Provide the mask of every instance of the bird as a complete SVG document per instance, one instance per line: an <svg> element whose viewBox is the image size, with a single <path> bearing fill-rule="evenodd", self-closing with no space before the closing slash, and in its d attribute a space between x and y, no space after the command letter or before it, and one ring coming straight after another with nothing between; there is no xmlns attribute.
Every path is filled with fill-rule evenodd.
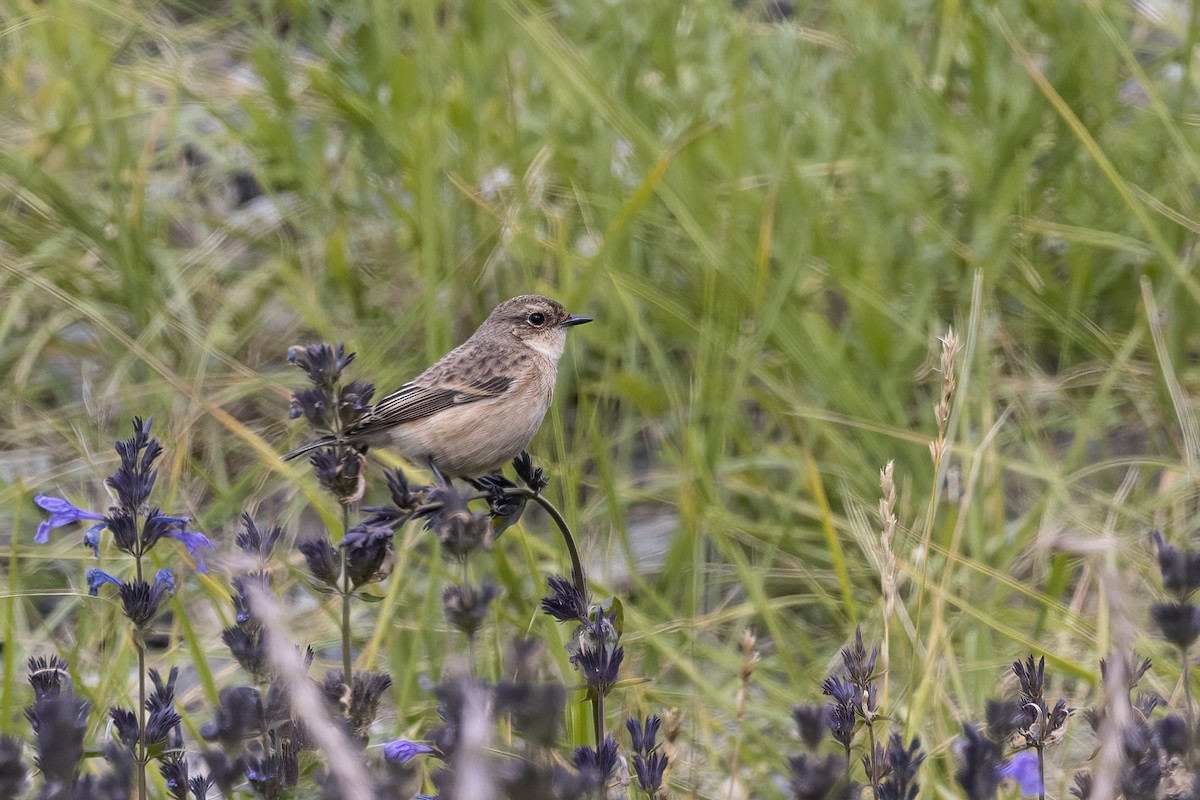
<svg viewBox="0 0 1200 800"><path fill-rule="evenodd" d="M552 402L558 366L570 328L593 321L591 317L572 315L558 301L535 294L514 297L497 305L475 332L465 341L412 380L400 387L337 435L325 437L286 453L287 461L321 448L339 445L390 447L412 462L427 466L441 484L448 478L471 479L494 472L523 452L538 430Z"/></svg>

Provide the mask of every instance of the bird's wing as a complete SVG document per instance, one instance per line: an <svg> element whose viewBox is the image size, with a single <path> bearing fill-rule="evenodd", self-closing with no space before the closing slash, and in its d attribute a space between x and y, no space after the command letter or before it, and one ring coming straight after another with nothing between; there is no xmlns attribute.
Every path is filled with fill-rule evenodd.
<svg viewBox="0 0 1200 800"><path fill-rule="evenodd" d="M499 397L509 390L513 382L511 378L503 376L491 376L477 381L455 385L425 386L415 381L404 385L400 389L381 400L369 414L345 431L344 436L359 437L385 430L399 424L429 416L447 408Z"/></svg>

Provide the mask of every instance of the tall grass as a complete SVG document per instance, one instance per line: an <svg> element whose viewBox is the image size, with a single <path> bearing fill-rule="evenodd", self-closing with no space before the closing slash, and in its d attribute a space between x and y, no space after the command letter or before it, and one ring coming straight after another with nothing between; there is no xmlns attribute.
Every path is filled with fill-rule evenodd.
<svg viewBox="0 0 1200 800"><path fill-rule="evenodd" d="M892 720L922 720L932 792L953 785L949 743L1013 658L1039 651L1082 703L1110 646L1105 592L1084 542L1110 529L1130 586L1145 567L1143 532L1152 525L1191 534L1196 453L1187 451L1196 395L1196 72L1185 6L1157 19L1121 3L838 3L805 5L778 22L758 3L389 2L168 4L1 2L0 243L0 515L4 581L0 733L22 726L19 662L44 642L78 665L96 696L130 692L131 656L102 638L116 612L78 589L89 554L63 541L34 549L32 490L80 493L111 466L106 444L132 414L154 414L173 461L163 465L165 504L190 508L213 538L230 539L247 505L278 520L292 539L338 511L277 455L290 442L284 350L296 341L341 339L360 354L356 367L390 390L463 338L498 299L528 291L547 292L598 320L570 345L553 411L532 449L555 477L551 496L582 533L594 573L625 595L625 647L642 682L621 695L628 712L681 707L689 746L713 756L727 751L739 708L742 630L756 629L761 657L739 726L741 784L770 794L767 772L791 703L810 695L856 622L881 632L878 470L894 459L898 609L890 626ZM394 579L369 618L363 662L388 662L398 729L418 731L432 710L420 676L441 674L447 657L439 597L446 569L413 530L398 544ZM205 637L228 622L227 587L213 575L181 587L163 657L198 666L184 703L187 724L197 729L231 667L202 659ZM543 574L564 569L553 540L535 517L494 552L494 572L506 590L496 619L547 638L563 635L535 612ZM940 383L936 340L952 324L964 337L941 471L928 458ZM336 645L338 622L327 609L305 608L289 621L320 649ZM706 793L729 776L678 771L671 780ZM580 709L568 734L584 742L589 722Z"/></svg>

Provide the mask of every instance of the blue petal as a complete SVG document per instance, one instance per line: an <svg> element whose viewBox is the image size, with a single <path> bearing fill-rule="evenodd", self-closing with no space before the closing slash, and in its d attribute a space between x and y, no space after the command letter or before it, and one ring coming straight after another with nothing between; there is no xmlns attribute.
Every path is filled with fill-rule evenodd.
<svg viewBox="0 0 1200 800"><path fill-rule="evenodd" d="M45 510L50 512L49 518L40 524L34 538L35 542L42 544L49 542L49 534L51 529L64 526L82 520L105 520L103 515L76 507L65 499L40 494L35 496L35 503Z"/></svg>
<svg viewBox="0 0 1200 800"><path fill-rule="evenodd" d="M1018 753L1005 765L998 770L1001 777L1011 778L1017 783L1022 796L1040 796L1042 788L1038 767L1038 758L1036 752L1030 749Z"/></svg>
<svg viewBox="0 0 1200 800"><path fill-rule="evenodd" d="M99 545L100 539L99 534L107 527L107 522L101 522L87 529L84 535L84 544L92 548L94 553L95 557L99 558Z"/></svg>
<svg viewBox="0 0 1200 800"><path fill-rule="evenodd" d="M175 584L173 571L167 567L159 570L156 574L154 581L155 585L161 583L166 584L167 592L174 597L175 591Z"/></svg>
<svg viewBox="0 0 1200 800"><path fill-rule="evenodd" d="M89 587L89 594L97 597L100 586L107 582L115 585L119 587L123 585L123 582L109 574L97 568L91 568L84 574Z"/></svg>
<svg viewBox="0 0 1200 800"><path fill-rule="evenodd" d="M402 739L397 739L384 744L383 749L385 758L389 761L396 764L404 764L417 755L433 753L432 747Z"/></svg>
<svg viewBox="0 0 1200 800"><path fill-rule="evenodd" d="M197 560L197 572L203 574L208 571L202 555L196 552L200 549L205 549L215 551L215 544L203 533L195 531L188 531L182 529L169 535L182 542L188 551ZM180 524L186 524L185 520Z"/></svg>

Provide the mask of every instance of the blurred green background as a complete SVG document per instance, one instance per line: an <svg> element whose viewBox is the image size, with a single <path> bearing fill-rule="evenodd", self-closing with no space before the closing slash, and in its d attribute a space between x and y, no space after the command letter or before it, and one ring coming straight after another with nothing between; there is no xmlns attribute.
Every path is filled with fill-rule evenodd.
<svg viewBox="0 0 1200 800"><path fill-rule="evenodd" d="M117 612L79 590L90 555L71 532L35 548L36 490L104 507L100 484L132 414L152 415L167 448L158 503L193 514L227 553L243 509L295 539L335 514L305 471L274 456L308 435L286 421L288 395L301 376L284 361L290 343L337 339L359 354L352 372L389 392L470 333L499 299L541 291L598 320L572 336L552 413L530 450L554 478L549 493L578 528L600 588L625 603L628 686L609 703L626 711L679 707L694 762L671 773L677 786L726 797L734 729L744 729L737 790L776 797L791 752L790 703L813 698L836 650L861 622L868 642L881 640L879 468L896 460L900 605L890 624L890 710L935 753L928 781L945 788L953 778L949 741L995 690L1006 662L1042 651L1075 705L1085 705L1110 639L1112 592L1140 625L1148 596L1146 530L1159 524L1178 542L1194 528L1198 328L1196 3L1049 2L506 1L176 2L0 0L0 554L4 643L0 731L23 729L21 660L52 645L70 657L97 696L126 691L131 654L98 637ZM420 735L433 704L421 676L437 676L458 646L440 615L440 583L456 577L416 529L398 537L397 572L383 604L362 611L361 662L396 676L394 729ZM504 641L518 635L565 639L535 608L545 575L568 569L550 528L533 515L482 565L505 585L481 671L496 670ZM216 687L239 679L215 638L229 611L226 576L218 569L181 590L161 660L196 662L189 725L207 720ZM962 340L944 468L931 464L940 343L952 325ZM753 626L762 652L743 724L736 721L740 631ZM297 637L333 647L336 621L313 603L295 606ZM1154 688L1171 697L1178 674L1162 668ZM586 739L582 708L570 736Z"/></svg>

